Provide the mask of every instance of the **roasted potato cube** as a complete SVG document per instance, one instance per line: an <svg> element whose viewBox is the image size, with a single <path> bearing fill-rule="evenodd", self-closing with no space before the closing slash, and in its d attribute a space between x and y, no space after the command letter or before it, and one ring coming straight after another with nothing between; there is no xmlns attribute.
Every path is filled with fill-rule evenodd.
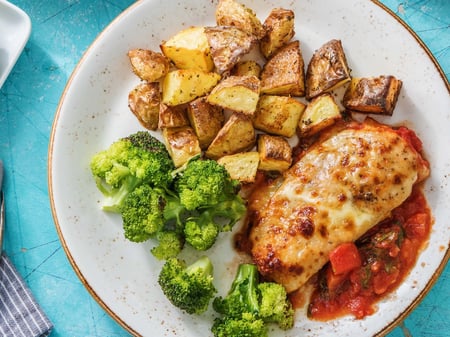
<svg viewBox="0 0 450 337"><path fill-rule="evenodd" d="M300 50L300 45L299 41L293 41L278 50L268 61L263 68L261 75L261 93L277 95L305 96L304 70L304 64L303 57Z"/></svg>
<svg viewBox="0 0 450 337"><path fill-rule="evenodd" d="M264 134L260 134L258 137L258 150L260 159L259 166L259 170L268 171L275 171L282 172L288 169L292 162L292 149L286 139L280 136L276 136Z"/></svg>
<svg viewBox="0 0 450 337"><path fill-rule="evenodd" d="M159 83L155 82L150 83L146 82L142 82L136 86L133 90L131 90L128 96L128 105L131 111L136 117L142 126L150 130L155 130L158 128L159 116L159 109L161 98Z"/></svg>
<svg viewBox="0 0 450 337"><path fill-rule="evenodd" d="M333 124L342 117L340 111L339 107L330 93L325 93L313 99L307 106L299 122L299 128L300 136L310 136Z"/></svg>
<svg viewBox="0 0 450 337"><path fill-rule="evenodd" d="M161 103L159 110L159 121L158 128L162 129L167 128L172 128L186 126L190 126L189 120L187 116L186 109L187 109L186 105L171 106L167 106L166 104Z"/></svg>
<svg viewBox="0 0 450 337"><path fill-rule="evenodd" d="M181 31L159 46L161 49L165 56L173 62L178 69L193 69L208 72L213 71L214 65L210 52L208 41L204 31L204 27L190 27Z"/></svg>
<svg viewBox="0 0 450 337"><path fill-rule="evenodd" d="M201 149L206 149L215 137L223 125L224 120L224 116L222 108L212 105L207 102L206 97L201 97L189 103L187 112L190 123L194 130L198 138Z"/></svg>
<svg viewBox="0 0 450 337"><path fill-rule="evenodd" d="M143 80L150 82L156 82L168 73L170 65L169 60L165 56L160 53L149 50L139 49L134 49L127 52L133 71L137 76Z"/></svg>
<svg viewBox="0 0 450 337"><path fill-rule="evenodd" d="M236 76L255 76L259 78L262 69L261 67L256 61L252 60L248 60L244 61L241 61L236 64L232 70L231 75Z"/></svg>
<svg viewBox="0 0 450 337"><path fill-rule="evenodd" d="M183 127L175 128L167 128L163 129L163 136L166 146L175 166L179 167L186 163L189 159L201 153L201 150L199 144L198 139L193 129L188 126Z"/></svg>
<svg viewBox="0 0 450 337"><path fill-rule="evenodd" d="M255 151L251 151L249 152L243 152L225 156L221 157L217 162L222 165L223 165L230 175L231 178L238 180L243 183L251 183L255 181L258 168L259 164L259 153Z"/></svg>
<svg viewBox="0 0 450 337"><path fill-rule="evenodd" d="M216 8L216 13L215 13L217 25L222 26L233 26L238 28L243 31L255 36L257 39L261 39L264 35L264 30L262 25L260 21L253 10L249 8L244 5L233 0L220 0Z"/></svg>
<svg viewBox="0 0 450 337"><path fill-rule="evenodd" d="M214 86L218 83L221 77L219 74L211 72L207 73L199 70L187 69L180 69L169 72L165 77L163 81L162 92L162 102L167 105L172 106L178 105L189 102L210 92Z"/></svg>
<svg viewBox="0 0 450 337"><path fill-rule="evenodd" d="M210 48L211 53L216 70L221 74L230 72L230 71L240 60L242 56L250 52L253 46L257 41L255 37L235 27L229 26L219 26L217 27L206 27L205 31Z"/></svg>
<svg viewBox="0 0 450 337"><path fill-rule="evenodd" d="M229 76L222 80L211 92L207 97L207 101L211 104L219 106L223 108L232 110L237 112L241 112L248 115L253 115L256 109L258 103L260 91L260 80L254 76Z"/></svg>
<svg viewBox="0 0 450 337"><path fill-rule="evenodd" d="M376 114L387 115L391 116L397 102L402 85L402 81L397 79L393 76L390 75L386 76L382 75L377 77L363 78L353 78L344 95L343 104L346 109L356 112Z"/></svg>
<svg viewBox="0 0 450 337"><path fill-rule="evenodd" d="M251 119L246 115L234 112L226 122L208 148L205 153L208 158L215 159L228 155L249 150L255 145L255 131Z"/></svg>
<svg viewBox="0 0 450 337"><path fill-rule="evenodd" d="M306 75L306 98L309 100L325 92L330 91L350 81L351 77L344 51L340 40L333 39L322 45L319 49L315 51L308 65Z"/></svg>
<svg viewBox="0 0 450 337"><path fill-rule="evenodd" d="M286 96L263 95L260 98L253 123L255 128L264 131L268 133L287 137L289 138L295 135L295 134L299 120L306 106L302 103L292 97Z"/></svg>
<svg viewBox="0 0 450 337"><path fill-rule="evenodd" d="M274 8L264 22L263 27L265 31L265 35L260 42L260 49L263 55L268 59L280 48L288 43L295 34L294 27L294 22L295 16L293 11L291 10L280 8Z"/></svg>

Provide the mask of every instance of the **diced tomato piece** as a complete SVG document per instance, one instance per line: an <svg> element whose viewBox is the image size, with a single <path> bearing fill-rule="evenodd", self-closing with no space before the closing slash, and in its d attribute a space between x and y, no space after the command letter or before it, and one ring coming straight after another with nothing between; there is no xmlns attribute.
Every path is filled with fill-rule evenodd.
<svg viewBox="0 0 450 337"><path fill-rule="evenodd" d="M426 236L428 232L428 228L427 227L430 222L429 215L426 213L416 213L416 214L407 219L407 220L404 226L408 237L411 238L421 238Z"/></svg>
<svg viewBox="0 0 450 337"><path fill-rule="evenodd" d="M356 268L360 267L362 263L360 255L357 246L352 242L344 243L335 248L329 255L330 263L334 274L341 275L339 274L344 274Z"/></svg>
<svg viewBox="0 0 450 337"><path fill-rule="evenodd" d="M339 274L339 275L334 273L332 269L333 268L327 267L325 274L326 278L327 286L329 292L333 292L337 290L344 281L348 278L348 274L347 273Z"/></svg>
<svg viewBox="0 0 450 337"><path fill-rule="evenodd" d="M369 315L373 314L374 310L374 308L372 307L370 298L365 297L361 296L356 296L358 297L353 298L348 302L347 306L350 311L357 319L361 319L368 315Z"/></svg>

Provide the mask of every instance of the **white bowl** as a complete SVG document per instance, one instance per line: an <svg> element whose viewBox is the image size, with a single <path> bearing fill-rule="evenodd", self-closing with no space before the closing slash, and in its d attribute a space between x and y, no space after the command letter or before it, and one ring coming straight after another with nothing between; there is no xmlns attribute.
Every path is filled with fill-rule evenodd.
<svg viewBox="0 0 450 337"><path fill-rule="evenodd" d="M31 31L31 20L25 12L16 6L4 0L0 0L0 88L1 88L19 57L29 38Z"/></svg>

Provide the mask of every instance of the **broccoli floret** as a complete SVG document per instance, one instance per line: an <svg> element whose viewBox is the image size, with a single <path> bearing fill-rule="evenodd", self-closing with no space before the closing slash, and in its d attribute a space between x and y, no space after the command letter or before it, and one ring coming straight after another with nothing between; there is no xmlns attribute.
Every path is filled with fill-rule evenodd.
<svg viewBox="0 0 450 337"><path fill-rule="evenodd" d="M165 187L169 185L172 181L172 177L171 173L174 168L173 162L164 144L154 137L148 132L140 131L136 133L115 142L107 149L99 152L93 156L90 163L90 167L98 188L102 192L105 197L102 207L105 211L120 212L120 207L127 195L137 187L144 183L154 187L158 186Z"/></svg>
<svg viewBox="0 0 450 337"><path fill-rule="evenodd" d="M228 317L233 317L240 318L243 313L248 313L257 314L259 310L259 299L257 291L258 290L259 276L256 266L251 264L241 264L239 267L228 293L225 297L216 297L213 302L213 307L215 311Z"/></svg>
<svg viewBox="0 0 450 337"><path fill-rule="evenodd" d="M216 337L268 337L268 330L265 322L253 314L249 313L242 313L241 317L231 317L219 318L215 319L214 323L211 330Z"/></svg>
<svg viewBox="0 0 450 337"><path fill-rule="evenodd" d="M154 237L157 233L163 229L165 222L163 211L165 204L165 192L161 189L153 188L148 185L140 185L133 191L128 194L120 208L120 214L121 212L125 237L131 241L136 242L142 242Z"/></svg>
<svg viewBox="0 0 450 337"><path fill-rule="evenodd" d="M173 305L190 314L200 314L206 311L211 300L217 291L213 283L213 266L209 258L205 256L199 259L188 267L185 262L177 258L171 258L167 260L163 266L159 275L158 281L164 294Z"/></svg>
<svg viewBox="0 0 450 337"><path fill-rule="evenodd" d="M151 253L159 260L165 260L176 257L180 253L183 248L184 244L184 238L180 234L175 231L161 231L157 233L157 237L158 245L151 249Z"/></svg>
<svg viewBox="0 0 450 337"><path fill-rule="evenodd" d="M252 264L241 264L238 269L237 273L228 293L225 297L216 297L213 302L213 306L214 310L223 316L217 319L212 327L212 331L216 337L225 336L227 331L233 336L253 336L251 323L254 322L257 327L263 322L266 330L268 323L276 323L282 329L287 330L293 327L294 319L294 311L283 286L272 282L260 282L257 267ZM246 321L243 317L251 318L252 322ZM234 331L232 335L230 331Z"/></svg>
<svg viewBox="0 0 450 337"><path fill-rule="evenodd" d="M193 210L211 206L217 204L221 201L234 198L237 193L238 181L231 179L228 173L224 167L213 160L205 159L206 160L199 159L189 161L184 170L180 172L180 175L176 181L175 186L180 198L182 204L189 210Z"/></svg>
<svg viewBox="0 0 450 337"><path fill-rule="evenodd" d="M220 232L220 227L210 217L208 212L203 212L199 217L195 218L191 218L186 222L184 230L184 234L186 242L196 249L202 251L209 249L215 242Z"/></svg>
<svg viewBox="0 0 450 337"><path fill-rule="evenodd" d="M225 231L230 231L235 223L245 214L246 210L245 203L238 193L239 182L231 178L225 168L213 160L195 158L187 163L182 169L178 169L175 181L175 189L178 194L181 205L187 210L191 212L184 228L184 234L187 242L196 249L204 251L210 248L215 242L220 232Z"/></svg>
<svg viewBox="0 0 450 337"><path fill-rule="evenodd" d="M294 324L294 310L290 301L288 300L286 290L282 285L272 282L263 282L258 285L258 290L261 296L259 310L259 316L266 322L276 323L281 329L286 330L291 329Z"/></svg>
<svg viewBox="0 0 450 337"><path fill-rule="evenodd" d="M140 185L132 192L128 194L120 208L122 219L125 237L131 241L136 242L142 242L154 237L159 244L150 251L154 256L161 260L177 256L181 251L184 245L184 221L183 214L186 210L180 203L177 197L163 189L159 188L153 188L148 185Z"/></svg>

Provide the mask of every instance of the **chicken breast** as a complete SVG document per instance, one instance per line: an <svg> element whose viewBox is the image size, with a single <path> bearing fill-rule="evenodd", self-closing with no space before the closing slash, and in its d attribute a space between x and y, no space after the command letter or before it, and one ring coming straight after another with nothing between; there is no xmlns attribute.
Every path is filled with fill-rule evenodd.
<svg viewBox="0 0 450 337"><path fill-rule="evenodd" d="M354 241L372 227L389 216L391 210L400 205L410 194L414 185L429 175L429 165L402 134L387 126L379 124L372 120L366 120L363 124L353 122L331 134L324 140L312 146L284 175L282 181L273 182L274 186L264 186L265 190L270 192L267 200L257 197L250 199L250 208L254 217L251 221L249 235L252 257L262 275L284 285L288 293L297 290L328 261L328 254L341 243Z"/></svg>

